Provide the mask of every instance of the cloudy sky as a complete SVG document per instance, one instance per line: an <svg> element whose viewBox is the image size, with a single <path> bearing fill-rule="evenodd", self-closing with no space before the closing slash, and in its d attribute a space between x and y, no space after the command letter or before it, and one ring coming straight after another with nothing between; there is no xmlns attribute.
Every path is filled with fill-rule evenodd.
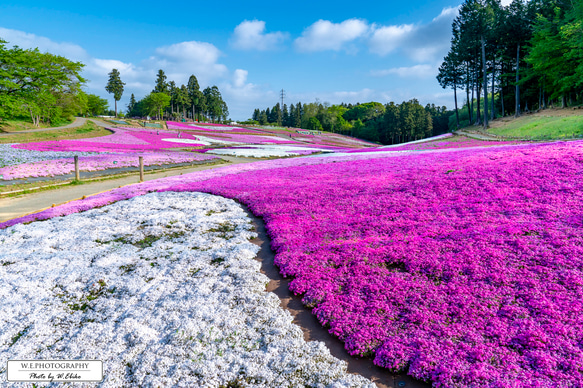
<svg viewBox="0 0 583 388"><path fill-rule="evenodd" d="M196 75L202 87L217 85L229 107L231 119L242 120L249 118L255 108L267 108L278 102L281 88L285 90L285 103L308 102L350 103L374 101L399 103L416 97L422 104L431 103L453 107L453 91L441 89L435 78L439 66L449 47L451 35L451 23L461 2L456 0L418 1L299 1L285 2L247 1L165 2L146 0L135 2L103 0L95 2L28 0L20 5L0 4L0 37L13 45L59 54L86 64L83 75L89 79L86 90L108 99L113 108L113 99L105 91L107 74L116 67L126 85L120 106L125 108L132 92L139 100L153 89L157 70L161 69L179 85L186 84L190 74Z"/></svg>

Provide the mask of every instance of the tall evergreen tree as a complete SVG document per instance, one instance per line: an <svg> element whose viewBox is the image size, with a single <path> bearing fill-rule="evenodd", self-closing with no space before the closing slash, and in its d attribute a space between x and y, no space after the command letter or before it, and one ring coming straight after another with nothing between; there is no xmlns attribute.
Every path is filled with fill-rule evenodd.
<svg viewBox="0 0 583 388"><path fill-rule="evenodd" d="M108 82L105 89L108 93L113 94L115 103L115 116L117 119L117 103L121 98L123 94L124 88L125 83L122 82L119 71L116 69L112 69L112 71L108 74L109 78Z"/></svg>
<svg viewBox="0 0 583 388"><path fill-rule="evenodd" d="M168 94L168 84L166 81L167 77L162 69L158 70L158 71L155 83L155 86L152 92L155 93L164 93Z"/></svg>
<svg viewBox="0 0 583 388"><path fill-rule="evenodd" d="M444 89L447 87L452 87L454 91L454 98L455 110L457 127L459 130L459 114L457 100L457 89L459 85L461 85L463 73L461 67L461 63L455 52L450 50L439 69L437 79L439 83Z"/></svg>
<svg viewBox="0 0 583 388"><path fill-rule="evenodd" d="M134 95L132 92L129 103L127 107L127 113L129 117L133 116L133 112L136 106L136 100Z"/></svg>
<svg viewBox="0 0 583 388"><path fill-rule="evenodd" d="M192 119L195 120L196 118L196 112L202 112L203 96L202 92L200 91L200 87L196 76L192 75L189 78L187 87L188 95L190 99L192 112Z"/></svg>
<svg viewBox="0 0 583 388"><path fill-rule="evenodd" d="M178 89L176 85L175 81L170 81L168 84L168 93L171 99L170 100L171 117L172 116L174 115L174 108L176 104L176 100L178 92Z"/></svg>
<svg viewBox="0 0 583 388"><path fill-rule="evenodd" d="M182 116L185 120L187 116L186 109L190 107L191 103L189 95L187 86L181 84L181 87L176 89L175 98L175 102L177 111L179 114L182 109Z"/></svg>
<svg viewBox="0 0 583 388"><path fill-rule="evenodd" d="M282 112L280 107L280 103L278 102L273 108L271 112L272 112L272 122L276 123L279 126L281 126L282 122Z"/></svg>
<svg viewBox="0 0 583 388"><path fill-rule="evenodd" d="M259 109L255 109L252 116L252 120L255 121L259 121L260 111Z"/></svg>
<svg viewBox="0 0 583 388"><path fill-rule="evenodd" d="M286 127L289 127L290 125L290 118L288 110L287 104L285 104L283 105L282 116L282 125Z"/></svg>
<svg viewBox="0 0 583 388"><path fill-rule="evenodd" d="M294 118L294 122L295 122L294 126L298 128L301 127L304 111L301 102L298 102L296 106Z"/></svg>

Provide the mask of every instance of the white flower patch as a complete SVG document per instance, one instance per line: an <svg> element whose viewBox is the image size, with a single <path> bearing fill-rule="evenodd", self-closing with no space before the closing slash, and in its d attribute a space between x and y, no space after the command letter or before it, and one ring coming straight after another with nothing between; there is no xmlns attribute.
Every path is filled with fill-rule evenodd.
<svg viewBox="0 0 583 388"><path fill-rule="evenodd" d="M208 194L167 192L150 194L89 211L25 225L20 224L0 231L0 380L6 380L5 361L17 359L96 359L104 362L104 379L99 387L141 386L211 387L228 386L255 387L305 386L322 387L375 387L369 380L347 373L345 363L333 357L322 342L305 342L300 328L293 324L291 315L280 307L279 298L264 291L269 279L260 273L260 263L254 259L259 248L248 240L256 236L245 212L234 201ZM11 386L25 386L14 382Z"/></svg>
<svg viewBox="0 0 583 388"><path fill-rule="evenodd" d="M55 159L67 158L75 156L84 156L97 155L100 153L88 152L71 152L49 151L36 151L14 148L11 146L14 144L0 144L0 168L2 167L22 164Z"/></svg>
<svg viewBox="0 0 583 388"><path fill-rule="evenodd" d="M216 149L207 151L208 154L223 155L228 155L242 157L280 157L298 155L305 155L318 152L330 152L329 150L313 147L303 147L284 145L246 145L245 148Z"/></svg>
<svg viewBox="0 0 583 388"><path fill-rule="evenodd" d="M216 144L235 145L246 144L244 143L231 141L229 140L221 140L203 136L196 134L196 140L191 139L179 138L164 138L160 140L169 142L178 143L191 143L207 145Z"/></svg>

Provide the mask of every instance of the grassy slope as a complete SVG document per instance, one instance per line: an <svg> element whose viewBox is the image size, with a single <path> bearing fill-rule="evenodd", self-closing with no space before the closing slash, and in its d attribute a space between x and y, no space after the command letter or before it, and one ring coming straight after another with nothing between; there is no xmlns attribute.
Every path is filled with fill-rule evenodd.
<svg viewBox="0 0 583 388"><path fill-rule="evenodd" d="M40 127L35 127L31 122L29 117L24 117L7 120L0 120L0 133L8 133L41 128L56 127L71 124L74 120L64 120L57 122L53 123L52 125L48 125L41 123Z"/></svg>
<svg viewBox="0 0 583 388"><path fill-rule="evenodd" d="M9 136L4 136L0 137L0 144L11 143L21 143L36 142L54 140L70 139L89 138L110 135L111 132L101 127L99 127L89 120L86 124L80 127L56 130L38 132L34 132L18 134L13 134Z"/></svg>
<svg viewBox="0 0 583 388"><path fill-rule="evenodd" d="M518 118L505 118L492 121L488 132L499 136L542 139L552 139L569 138L583 136L583 110L561 109L549 109L533 114L524 115Z"/></svg>

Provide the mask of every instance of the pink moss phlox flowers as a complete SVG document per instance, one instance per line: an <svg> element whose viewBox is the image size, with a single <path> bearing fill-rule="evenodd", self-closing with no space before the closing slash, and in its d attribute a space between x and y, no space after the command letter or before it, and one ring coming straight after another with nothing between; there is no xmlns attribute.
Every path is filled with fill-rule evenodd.
<svg viewBox="0 0 583 388"><path fill-rule="evenodd" d="M112 130L114 134L102 137L71 140L48 141L42 142L17 144L12 147L16 148L40 151L65 151L106 152L150 151L174 148L180 148L202 146L202 144L192 143L178 143L161 140L164 139L176 139L179 135L176 131L154 130L144 130L128 128L116 128ZM187 139L195 141L197 137L185 133L180 135L181 139Z"/></svg>
<svg viewBox="0 0 583 388"><path fill-rule="evenodd" d="M188 152L146 152L143 153L107 154L92 156L83 156L79 157L79 167L81 171L97 171L115 168L128 167L139 167L139 157L143 156L144 166L177 164L214 159L216 156L196 154ZM22 179L32 177L41 177L62 175L74 172L74 159L72 158L57 159L17 165L0 168L0 175L2 175L4 180Z"/></svg>
<svg viewBox="0 0 583 388"><path fill-rule="evenodd" d="M354 153L348 156L300 158L261 162L194 173L126 187L4 223L0 227L72 213L153 191L203 191L236 199L248 205L252 212L265 220L281 273L294 278L290 285L329 330L343 341L351 355L373 355L375 364L432 382L437 387L576 387L583 381L583 174L583 141L564 143L513 145L489 148L454 149L443 152L395 154Z"/></svg>
<svg viewBox="0 0 583 388"><path fill-rule="evenodd" d="M251 129L246 127L229 126L220 124L204 123L183 123L168 121L167 125L169 129L183 130L187 130L199 132L218 132L241 133L253 133L260 134L265 132L263 132L255 129Z"/></svg>

